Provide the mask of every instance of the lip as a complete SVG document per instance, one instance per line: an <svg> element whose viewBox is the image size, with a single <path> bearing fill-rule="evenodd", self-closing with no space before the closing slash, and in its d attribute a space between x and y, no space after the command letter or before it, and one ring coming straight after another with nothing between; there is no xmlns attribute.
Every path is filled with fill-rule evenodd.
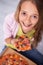
<svg viewBox="0 0 43 65"><path fill-rule="evenodd" d="M22 22L25 27L29 27L33 24L25 25L24 22Z"/></svg>

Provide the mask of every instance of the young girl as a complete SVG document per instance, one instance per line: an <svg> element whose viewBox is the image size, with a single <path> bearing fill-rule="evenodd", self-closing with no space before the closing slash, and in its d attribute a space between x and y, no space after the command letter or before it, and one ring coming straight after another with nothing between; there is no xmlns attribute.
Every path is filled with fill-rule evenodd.
<svg viewBox="0 0 43 65"><path fill-rule="evenodd" d="M18 41L18 39L16 39L16 36L27 35L27 37L29 37L30 41L32 41L30 43L32 42L31 46L32 45L32 50L28 50L28 51L21 51L20 53L27 57L36 62L37 64L39 64L39 65L43 65L43 61L42 60L43 60L43 51L41 52L40 49L38 47L41 47L41 50L43 48L43 44L42 44L43 42L41 42L42 41L41 39L42 39L42 35L43 35L42 33L43 32L43 28L42 28L43 27L43 15L42 12L43 12L43 0L20 0L19 4L19 3L15 15L14 13L10 14L8 16L6 16L6 18L5 18L5 23L4 23L4 35L5 35L5 42L8 44L10 43L10 44L14 44L16 41ZM33 33L32 34L30 34L33 31ZM29 36L30 35L30 36ZM42 46L42 47L41 46Z"/></svg>

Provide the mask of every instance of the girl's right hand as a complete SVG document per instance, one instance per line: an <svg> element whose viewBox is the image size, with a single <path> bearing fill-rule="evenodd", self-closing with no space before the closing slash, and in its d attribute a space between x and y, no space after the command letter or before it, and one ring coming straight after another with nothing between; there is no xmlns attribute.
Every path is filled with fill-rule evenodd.
<svg viewBox="0 0 43 65"><path fill-rule="evenodd" d="M16 39L13 39L11 40L11 44L15 45L14 44L20 40Z"/></svg>
<svg viewBox="0 0 43 65"><path fill-rule="evenodd" d="M17 51L21 51L20 50L16 48L15 44L18 44L16 43L20 40L16 39L12 39L11 42L12 45L15 46L15 48Z"/></svg>

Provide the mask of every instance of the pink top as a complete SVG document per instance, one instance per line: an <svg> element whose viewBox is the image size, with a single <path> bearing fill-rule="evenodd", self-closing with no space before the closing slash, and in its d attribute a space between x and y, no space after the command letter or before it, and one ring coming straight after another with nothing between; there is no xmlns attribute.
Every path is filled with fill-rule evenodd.
<svg viewBox="0 0 43 65"><path fill-rule="evenodd" d="M16 22L16 20L14 18L14 13L10 14L5 17L5 21L3 26L4 32L4 39L8 38L12 36L15 37L18 30L18 22Z"/></svg>

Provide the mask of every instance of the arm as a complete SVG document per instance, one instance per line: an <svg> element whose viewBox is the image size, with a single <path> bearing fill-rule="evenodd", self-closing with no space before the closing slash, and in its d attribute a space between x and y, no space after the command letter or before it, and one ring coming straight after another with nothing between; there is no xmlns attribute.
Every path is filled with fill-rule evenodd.
<svg viewBox="0 0 43 65"><path fill-rule="evenodd" d="M15 30L15 21L11 21L14 19L11 17L13 15L8 15L7 17L6 15L5 21L3 27L4 34L4 38L6 43L11 43L11 40L15 40L11 37L14 36L12 34L12 30L13 32L17 32ZM14 22L14 23L13 24L13 22ZM13 30L14 30L15 31L13 31Z"/></svg>
<svg viewBox="0 0 43 65"><path fill-rule="evenodd" d="M6 43L11 43L12 38L11 37L6 39L5 40Z"/></svg>

